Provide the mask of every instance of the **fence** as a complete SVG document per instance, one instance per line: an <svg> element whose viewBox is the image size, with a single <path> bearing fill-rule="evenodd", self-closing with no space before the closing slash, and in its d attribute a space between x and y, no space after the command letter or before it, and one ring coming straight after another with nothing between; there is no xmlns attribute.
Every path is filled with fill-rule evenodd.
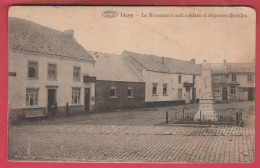
<svg viewBox="0 0 260 168"><path fill-rule="evenodd" d="M232 125L243 126L242 113L242 109L224 109L215 111L215 113L214 117L212 116L206 116L201 114L201 111L189 110L179 109L175 109L166 112L166 124L201 124L220 125ZM207 118L210 117L214 118L214 120L208 120L204 119ZM197 116L196 118L198 119L194 119L197 112L198 112L199 117Z"/></svg>

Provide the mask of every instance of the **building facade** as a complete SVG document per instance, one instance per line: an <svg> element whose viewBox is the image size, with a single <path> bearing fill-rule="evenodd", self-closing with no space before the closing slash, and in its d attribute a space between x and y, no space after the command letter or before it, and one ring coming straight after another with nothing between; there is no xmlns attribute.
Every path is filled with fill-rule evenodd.
<svg viewBox="0 0 260 168"><path fill-rule="evenodd" d="M145 97L146 107L161 106L166 106L171 105L195 103L199 96L198 82L200 77L201 71L201 65L195 64L195 60L189 61L184 61L161 57L149 55L139 54L127 51L122 52L123 57L145 82Z"/></svg>
<svg viewBox="0 0 260 168"><path fill-rule="evenodd" d="M78 111L94 111L95 107L95 70L94 72L95 62L91 55L89 55L85 49L77 43L73 36L73 31L71 30L63 32L55 30L39 25L35 23L15 18L9 18L9 25L8 76L8 97L9 117L14 120L24 116L25 112L37 113L42 112L45 116L64 113L68 103L70 113Z"/></svg>
<svg viewBox="0 0 260 168"><path fill-rule="evenodd" d="M213 83L213 88L214 98L216 102L220 101L241 100L254 100L255 98L255 67L254 63L226 63L226 61L225 61L221 64L213 64L211 65L213 78L212 77Z"/></svg>
<svg viewBox="0 0 260 168"><path fill-rule="evenodd" d="M139 77L135 71L133 71L121 56L96 52L89 52L96 61L95 69L96 73L96 89L95 93L96 97L95 106L97 111L110 111L120 109L126 109L141 108L145 107L145 84L143 80Z"/></svg>

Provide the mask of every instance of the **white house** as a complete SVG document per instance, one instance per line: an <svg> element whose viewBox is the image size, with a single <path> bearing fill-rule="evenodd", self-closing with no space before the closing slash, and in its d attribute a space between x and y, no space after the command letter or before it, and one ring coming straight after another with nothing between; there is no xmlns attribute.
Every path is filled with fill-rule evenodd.
<svg viewBox="0 0 260 168"><path fill-rule="evenodd" d="M140 54L127 51L123 51L122 55L125 59L140 76L142 77L146 84L145 91L145 101L147 107L154 106L159 106L180 104L189 103L194 103L199 96L199 90L197 85L201 74L201 65L195 64L195 60L193 59L190 61L184 61L171 58L160 57L151 55Z"/></svg>
<svg viewBox="0 0 260 168"><path fill-rule="evenodd" d="M31 111L32 114L41 111L43 114L48 115L55 113L65 112L66 105L68 102L70 112L79 111L93 111L95 107L95 72L94 70L95 62L91 55L89 55L81 45L74 39L72 30L68 30L63 32L51 29L32 22L16 18L9 18L8 51L8 96L9 116L14 119L24 116L24 112ZM55 112L55 107L57 107Z"/></svg>

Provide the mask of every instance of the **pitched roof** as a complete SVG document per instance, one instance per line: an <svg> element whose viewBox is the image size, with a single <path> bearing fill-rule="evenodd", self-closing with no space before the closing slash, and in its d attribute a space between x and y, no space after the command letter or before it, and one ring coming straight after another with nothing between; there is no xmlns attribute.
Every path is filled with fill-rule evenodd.
<svg viewBox="0 0 260 168"><path fill-rule="evenodd" d="M95 66L96 76L97 80L119 81L132 82L143 82L143 81L124 59L122 56L110 54L102 53L98 52L88 51L96 61Z"/></svg>
<svg viewBox="0 0 260 168"><path fill-rule="evenodd" d="M174 73L193 74L201 74L201 64L196 64L190 61L186 61L180 60L175 59L166 57L161 57L152 55L140 54L128 51L124 51L122 54L122 55L131 57L142 66L147 70L150 71L158 72L163 73Z"/></svg>
<svg viewBox="0 0 260 168"><path fill-rule="evenodd" d="M255 71L255 67L254 63L227 63L228 71L232 73L232 72L237 73L245 73L243 72L249 73L247 72L251 73L254 73Z"/></svg>
<svg viewBox="0 0 260 168"><path fill-rule="evenodd" d="M77 43L73 36L67 33L52 29L26 20L10 17L8 24L9 27L8 32L8 44L9 49L13 49L23 51L30 52L39 53L58 56L72 58L94 62L94 60L81 45ZM73 35L73 30L72 33Z"/></svg>
<svg viewBox="0 0 260 168"><path fill-rule="evenodd" d="M211 66L211 70L212 74L218 74L219 75L224 74L228 74L228 70L226 65L223 63L212 63Z"/></svg>

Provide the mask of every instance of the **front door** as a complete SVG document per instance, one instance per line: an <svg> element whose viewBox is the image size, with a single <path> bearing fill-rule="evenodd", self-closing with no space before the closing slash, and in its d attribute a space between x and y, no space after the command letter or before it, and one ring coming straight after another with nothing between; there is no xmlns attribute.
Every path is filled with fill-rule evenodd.
<svg viewBox="0 0 260 168"><path fill-rule="evenodd" d="M222 89L222 98L223 100L227 100L227 89L228 88L224 87Z"/></svg>
<svg viewBox="0 0 260 168"><path fill-rule="evenodd" d="M231 95L230 99L232 100L236 100L236 87L231 87Z"/></svg>
<svg viewBox="0 0 260 168"><path fill-rule="evenodd" d="M48 115L52 115L51 116L55 115L57 110L56 95L56 89L48 89L48 108L47 106L48 110Z"/></svg>
<svg viewBox="0 0 260 168"><path fill-rule="evenodd" d="M84 109L85 111L89 111L90 107L90 88L85 88L85 94L84 98L85 96L84 101Z"/></svg>
<svg viewBox="0 0 260 168"><path fill-rule="evenodd" d="M248 100L254 100L255 98L255 92L254 88L248 88Z"/></svg>
<svg viewBox="0 0 260 168"><path fill-rule="evenodd" d="M190 88L188 87L186 88L185 99L185 103L188 104L190 103Z"/></svg>

